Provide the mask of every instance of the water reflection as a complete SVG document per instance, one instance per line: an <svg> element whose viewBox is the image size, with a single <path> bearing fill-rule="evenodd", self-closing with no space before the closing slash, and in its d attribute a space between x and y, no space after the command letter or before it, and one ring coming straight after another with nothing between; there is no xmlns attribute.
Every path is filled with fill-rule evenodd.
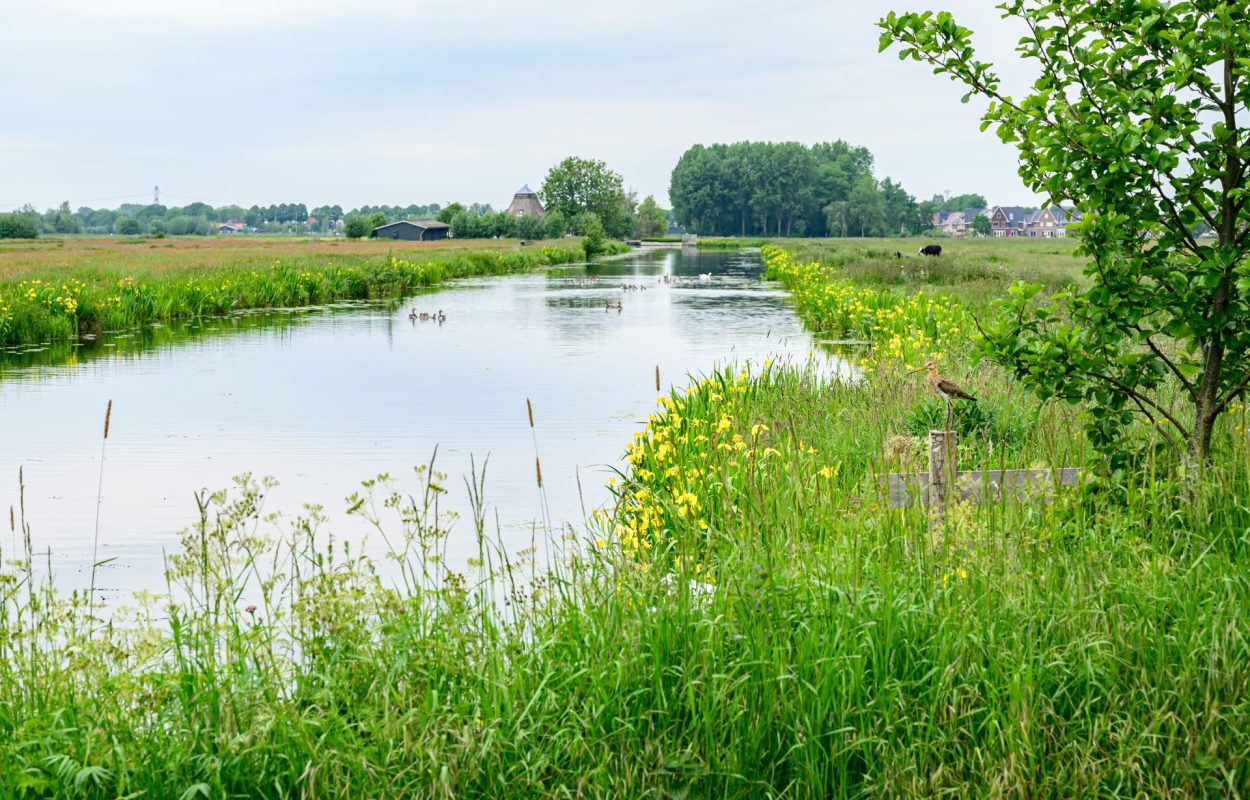
<svg viewBox="0 0 1250 800"><path fill-rule="evenodd" d="M379 471L402 477L439 447L439 467L450 475L451 505L467 516L460 478L488 456L487 501L509 547L528 546L540 513L525 400L532 399L552 524L580 523L583 508L604 502L603 481L620 460L625 444L655 408L654 373L658 365L665 385L680 384L724 361L787 354L802 359L812 345L781 292L760 282L762 266L756 253L642 252L582 268L468 281L397 305L349 304L290 312L255 314L127 333L97 342L0 355L0 508L17 504L17 470L24 466L36 549L48 548L63 587L83 586L89 568L102 418L107 399L115 400L101 508L101 557L116 557L100 581L115 592L160 586L161 554L177 545L177 532L194 519L193 491L227 486L239 472L277 476L283 484L269 498L270 507L296 511L306 500L324 504L339 537L363 536L355 522L342 517L343 498ZM459 566L477 550L464 523L452 540L448 561ZM408 320L412 310L445 313L445 323Z"/></svg>

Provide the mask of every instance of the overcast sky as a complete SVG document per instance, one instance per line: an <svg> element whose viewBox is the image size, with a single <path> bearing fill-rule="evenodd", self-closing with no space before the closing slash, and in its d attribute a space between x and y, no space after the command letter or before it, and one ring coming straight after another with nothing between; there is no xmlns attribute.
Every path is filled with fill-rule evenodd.
<svg viewBox="0 0 1250 800"><path fill-rule="evenodd" d="M875 153L878 177L891 176L921 200L937 192L979 192L1004 205L1033 199L1018 178L1014 151L978 129L980 104L960 105L960 88L921 65L879 53L875 20L888 11L936 7L932 0L768 0L637 0L631 3L591 3L568 0L223 0L195 3L148 0L40 0L5 4L0 46L0 210L31 202L41 209L68 200L73 208L149 201L157 183L164 203L340 205L481 202L502 206L523 182L538 188L548 168L569 154L605 160L641 197L652 193L665 205L671 168L690 144L746 140L849 141ZM974 31L982 57L1006 62L1009 75L1023 76L1012 60L1017 31L1001 21L991 2L952 0L941 5Z"/></svg>

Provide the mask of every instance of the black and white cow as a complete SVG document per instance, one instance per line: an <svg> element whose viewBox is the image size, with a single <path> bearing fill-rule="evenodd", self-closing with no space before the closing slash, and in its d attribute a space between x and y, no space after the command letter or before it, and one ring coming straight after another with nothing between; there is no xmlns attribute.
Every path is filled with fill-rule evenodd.
<svg viewBox="0 0 1250 800"><path fill-rule="evenodd" d="M930 244L920 247L919 254L927 256L940 256L942 251L941 245L934 244Z"/></svg>

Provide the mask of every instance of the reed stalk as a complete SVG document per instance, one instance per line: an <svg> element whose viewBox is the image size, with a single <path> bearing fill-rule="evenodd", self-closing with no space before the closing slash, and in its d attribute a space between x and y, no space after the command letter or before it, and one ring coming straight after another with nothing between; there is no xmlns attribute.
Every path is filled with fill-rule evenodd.
<svg viewBox="0 0 1250 800"><path fill-rule="evenodd" d="M94 594L96 581L97 569L100 565L98 557L99 535L99 530L102 502L102 487L105 464L106 447L109 436L111 419L112 399L110 398L107 403L103 426L103 433L101 442L100 461L97 490L97 500L93 535L92 562L90 584L88 599L89 606L94 606Z"/></svg>

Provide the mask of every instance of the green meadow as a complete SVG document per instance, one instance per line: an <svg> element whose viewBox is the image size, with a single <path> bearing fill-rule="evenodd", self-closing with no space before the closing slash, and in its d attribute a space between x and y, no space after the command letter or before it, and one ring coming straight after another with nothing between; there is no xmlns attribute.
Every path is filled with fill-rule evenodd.
<svg viewBox="0 0 1250 800"><path fill-rule="evenodd" d="M763 248L769 278L780 281L823 348L808 360L718 370L664 396L634 441L621 443L628 467L612 481L613 503L538 553L507 553L496 541L480 476L440 476L436 465L366 483L348 506L392 542L391 558L375 562L323 532L315 509L280 527L267 523L266 483L250 478L204 498L168 568L168 590L107 621L85 595L58 596L39 575L23 508L13 511L0 596L0 797L420 797L424 798L1235 797L1250 795L1250 576L1250 452L1244 403L1223 419L1203 479L1189 481L1143 422L1133 468L1106 474L1084 440L1082 408L1039 401L975 353L977 324L1017 278L1055 289L1083 280L1069 242L945 241L941 258L920 258L917 240L807 241ZM925 470L927 431L944 426L945 407L912 371L929 359L980 399L954 415L960 469L1085 467L1083 483L1023 502L956 503L936 529L922 509L889 506L886 475ZM477 513L456 528L476 535L479 556L466 565L446 562L438 496L468 490ZM832 373L828 353L854 372L849 380Z"/></svg>
<svg viewBox="0 0 1250 800"><path fill-rule="evenodd" d="M243 241L223 239L199 240L184 238L170 241L134 239L69 239L0 245L0 345L13 346L67 341L80 336L254 309L288 308L336 301L402 297L450 279L500 274L581 260L581 251L562 241L521 247L517 241L408 243L404 242L262 239Z"/></svg>

